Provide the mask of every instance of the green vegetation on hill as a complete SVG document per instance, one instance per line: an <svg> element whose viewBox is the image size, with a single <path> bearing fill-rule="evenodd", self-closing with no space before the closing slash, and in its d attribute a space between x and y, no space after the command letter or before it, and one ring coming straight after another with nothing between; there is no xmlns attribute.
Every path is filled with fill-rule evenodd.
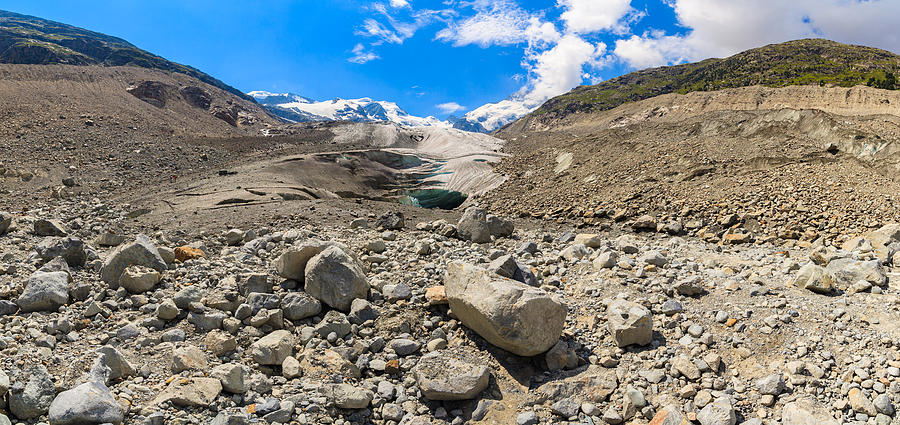
<svg viewBox="0 0 900 425"><path fill-rule="evenodd" d="M113 66L134 66L184 74L191 76L213 86L220 88L240 97L252 101L250 97L238 90L194 68L169 61L163 58L138 48L122 39L47 20L0 10L0 63L19 64L57 64Z"/></svg>
<svg viewBox="0 0 900 425"><path fill-rule="evenodd" d="M848 45L821 39L806 39L771 45L751 50L723 59L708 59L700 62L638 71L590 86L582 86L548 101L532 114L538 119L545 114L560 117L577 112L596 112L611 109L623 104L671 93L686 93L698 91L710 91L756 85L779 87L794 85L830 85L848 87L861 84L886 89L900 88L895 76L900 70L900 56L887 51L868 47Z"/></svg>

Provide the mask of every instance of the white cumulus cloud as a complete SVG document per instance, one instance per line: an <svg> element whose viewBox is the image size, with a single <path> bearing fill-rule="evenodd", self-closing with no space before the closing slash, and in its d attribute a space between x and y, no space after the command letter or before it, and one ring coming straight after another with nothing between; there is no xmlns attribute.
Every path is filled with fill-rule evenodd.
<svg viewBox="0 0 900 425"><path fill-rule="evenodd" d="M658 33L648 33L641 36L633 35L629 38L617 40L613 51L616 56L633 68L640 69L682 62L694 59L696 55L696 51L686 44L681 36L668 36Z"/></svg>
<svg viewBox="0 0 900 425"><path fill-rule="evenodd" d="M455 102L450 102L434 105L445 114L451 114L463 110L467 109L466 107L459 104Z"/></svg>
<svg viewBox="0 0 900 425"><path fill-rule="evenodd" d="M628 15L635 12L631 5L631 0L559 0L558 5L566 10L560 15L569 31L579 33L591 33L599 31L615 29L621 31L625 30L622 26L622 20Z"/></svg>
<svg viewBox="0 0 900 425"><path fill-rule="evenodd" d="M679 24L687 30L683 35L663 33L659 31L636 35L617 41L614 53L631 67L638 68L727 56L764 45L804 38L826 38L841 42L867 45L896 51L900 49L900 32L896 28L896 16L900 16L900 0L669 0L668 4L674 9Z"/></svg>
<svg viewBox="0 0 900 425"><path fill-rule="evenodd" d="M557 44L550 49L533 53L525 59L525 66L530 69L525 85L509 98L498 102L486 104L464 115L467 120L481 123L487 130L493 130L513 121L537 108L547 100L553 97L564 93L580 84L586 78L591 78L590 74L584 72L585 67L594 67L606 52L606 45L602 43L593 44L574 34L567 34L561 38Z"/></svg>
<svg viewBox="0 0 900 425"><path fill-rule="evenodd" d="M569 34L561 38L554 47L535 56L534 64L531 73L532 77L529 84L524 88L523 97L526 101L539 104L554 96L564 93L582 82L584 74L583 69L586 64L604 54L606 50L606 45L602 43L595 45L586 41L574 34Z"/></svg>
<svg viewBox="0 0 900 425"><path fill-rule="evenodd" d="M543 22L538 15L534 15L522 9L512 1L503 0L491 2L477 2L472 6L477 13L458 22L450 22L447 28L441 30L436 34L436 38L443 41L452 42L454 46L463 46L473 44L482 47L488 47L494 45L509 45L527 42L535 43L556 41L560 36L555 25L549 22Z"/></svg>

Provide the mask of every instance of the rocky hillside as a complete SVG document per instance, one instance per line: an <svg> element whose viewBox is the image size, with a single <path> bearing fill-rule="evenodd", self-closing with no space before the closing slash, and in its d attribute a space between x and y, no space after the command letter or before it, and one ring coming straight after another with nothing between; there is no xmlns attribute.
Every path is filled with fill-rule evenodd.
<svg viewBox="0 0 900 425"><path fill-rule="evenodd" d="M0 10L0 63L17 64L52 64L118 66L132 66L184 74L247 100L252 99L238 90L194 68L172 62L136 47L123 39L44 19Z"/></svg>
<svg viewBox="0 0 900 425"><path fill-rule="evenodd" d="M513 135L551 125L574 114L588 114L608 110L623 104L670 93L684 94L699 91L709 91L757 85L776 87L796 85L812 85L850 87L858 84L888 89L897 88L896 75L900 75L900 56L887 51L868 47L848 45L821 39L809 39L770 45L751 50L723 59L710 59L700 62L638 71L591 86L582 86L548 101L534 112L500 130L500 134Z"/></svg>
<svg viewBox="0 0 900 425"><path fill-rule="evenodd" d="M874 228L900 214L893 199L900 187L896 172L900 157L900 120L895 105L900 104L900 93L866 87L844 88L800 87L768 88L756 87L660 96L510 138L504 148L510 155L496 169L509 180L481 200L498 212L551 219L574 220L584 225L601 224L608 220L636 223L676 234L689 234L724 243L743 243L766 240L806 244L820 237L836 240Z"/></svg>

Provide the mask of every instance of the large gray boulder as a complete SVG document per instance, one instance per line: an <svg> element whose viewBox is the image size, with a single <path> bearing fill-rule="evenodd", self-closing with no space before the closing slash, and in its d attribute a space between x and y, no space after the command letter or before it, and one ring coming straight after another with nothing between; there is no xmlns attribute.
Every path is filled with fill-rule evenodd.
<svg viewBox="0 0 900 425"><path fill-rule="evenodd" d="M18 382L11 387L8 399L10 411L20 420L28 420L46 414L56 394L55 386L51 376L44 366L40 365L30 368L22 378L27 378L27 382Z"/></svg>
<svg viewBox="0 0 900 425"><path fill-rule="evenodd" d="M29 277L24 290L18 298L16 302L20 309L24 312L47 311L55 311L61 306L66 305L69 301L69 285L70 275L62 271L55 272L35 272Z"/></svg>
<svg viewBox="0 0 900 425"><path fill-rule="evenodd" d="M69 266L76 267L84 266L87 256L83 242L81 239L70 237L59 239L47 238L37 245L34 249L42 261L46 262L58 257L63 258Z"/></svg>
<svg viewBox="0 0 900 425"><path fill-rule="evenodd" d="M832 281L838 288L843 290L848 288L860 281L865 281L877 286L883 287L887 285L888 279L882 268L879 260L870 260L866 261L849 258L840 258L830 261L825 268L825 272Z"/></svg>
<svg viewBox="0 0 900 425"><path fill-rule="evenodd" d="M467 353L460 350L456 351L443 350L428 353L419 360L413 370L418 385L425 397L431 400L466 400L476 398L489 385L490 372L489 368Z"/></svg>
<svg viewBox="0 0 900 425"><path fill-rule="evenodd" d="M652 315L650 311L641 305L620 299L616 299L607 307L607 317L610 332L614 338L616 343L619 347L623 347L634 344L637 345L648 345L652 340Z"/></svg>
<svg viewBox="0 0 900 425"><path fill-rule="evenodd" d="M457 234L461 239L471 241L477 243L486 243L491 241L491 236L498 237L507 237L513 234L514 229L514 225L511 221L492 215L488 214L482 209L475 207L469 207L464 212L457 225Z"/></svg>
<svg viewBox="0 0 900 425"><path fill-rule="evenodd" d="M111 381L134 375L135 369L124 355L113 346L107 345L97 349L98 358L96 359L91 372L92 380L98 381L107 384ZM104 379L97 379L102 377Z"/></svg>
<svg viewBox="0 0 900 425"><path fill-rule="evenodd" d="M117 286L120 278L127 267L134 265L144 266L160 272L167 270L168 266L161 256L158 249L146 235L139 234L134 242L125 245L121 245L108 255L100 270L101 278L103 281L113 286Z"/></svg>
<svg viewBox="0 0 900 425"><path fill-rule="evenodd" d="M155 406L167 402L171 402L174 406L189 407L208 407L214 402L216 398L222 390L222 385L219 379L213 378L194 377L186 379L175 379L154 399L149 404Z"/></svg>
<svg viewBox="0 0 900 425"><path fill-rule="evenodd" d="M509 220L490 214L488 214L486 218L489 230L492 236L499 237L508 237L512 235L514 231L514 224Z"/></svg>
<svg viewBox="0 0 900 425"><path fill-rule="evenodd" d="M321 391L326 398L337 407L343 409L361 409L365 408L370 404L374 397L374 393L369 390L342 383L343 384L329 384L322 387Z"/></svg>
<svg viewBox="0 0 900 425"><path fill-rule="evenodd" d="M479 334L489 342L503 349L522 356L532 356L545 352L555 345L563 330L567 309L566 305L546 292L517 281L499 276L477 266L455 262L448 266L445 281L446 294L452 311L462 323Z"/></svg>
<svg viewBox="0 0 900 425"><path fill-rule="evenodd" d="M334 242L326 242L316 239L311 239L304 242L298 246L289 248L280 255L275 261L273 265L278 275L286 279L296 280L302 284L304 282L306 266L311 259L329 247L339 245Z"/></svg>
<svg viewBox="0 0 900 425"><path fill-rule="evenodd" d="M720 398L715 401L706 405L697 415L697 419L701 425L735 425L737 420L735 411L730 401L726 398Z"/></svg>
<svg viewBox="0 0 900 425"><path fill-rule="evenodd" d="M833 291L833 283L830 276L826 275L824 268L813 263L809 263L799 269L792 283L795 286L818 293L827 294Z"/></svg>
<svg viewBox="0 0 900 425"><path fill-rule="evenodd" d="M370 287L362 266L352 257L342 249L336 246L331 246L312 258L307 265L305 273L306 292L313 297L333 308L345 312L349 311L353 300L359 298L366 298Z"/></svg>
<svg viewBox="0 0 900 425"><path fill-rule="evenodd" d="M477 243L486 243L491 241L491 232L487 220L487 215L485 211L476 207L469 207L464 212L457 225L457 233L460 238L464 240L468 240Z"/></svg>
<svg viewBox="0 0 900 425"><path fill-rule="evenodd" d="M104 384L97 382L88 382L58 394L49 407L49 415L50 423L54 425L81 425L110 423L115 424L121 424L124 420L124 409L115 399L108 388Z"/></svg>
<svg viewBox="0 0 900 425"><path fill-rule="evenodd" d="M33 225L34 233L39 236L65 236L67 233L64 227L56 220L39 219L34 221Z"/></svg>
<svg viewBox="0 0 900 425"><path fill-rule="evenodd" d="M284 317L290 320L299 320L318 315L322 309L321 302L304 292L293 292L284 296L281 301L281 307L284 313Z"/></svg>
<svg viewBox="0 0 900 425"><path fill-rule="evenodd" d="M781 421L781 425L837 425L839 422L834 419L831 414L830 409L813 399L806 398L802 398L795 401L787 403L783 406Z"/></svg>
<svg viewBox="0 0 900 425"><path fill-rule="evenodd" d="M250 350L250 354L256 362L262 365L281 365L285 358L293 354L293 350L295 342L295 338L288 330L276 330L253 343Z"/></svg>

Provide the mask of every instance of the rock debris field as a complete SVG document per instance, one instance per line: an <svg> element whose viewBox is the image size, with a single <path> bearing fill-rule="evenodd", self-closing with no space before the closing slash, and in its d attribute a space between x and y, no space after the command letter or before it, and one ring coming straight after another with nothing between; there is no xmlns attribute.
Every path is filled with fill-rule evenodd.
<svg viewBox="0 0 900 425"><path fill-rule="evenodd" d="M60 200L58 205L0 214L0 411L0 424L383 424L387 425L464 424L623 424L684 425L898 423L894 405L900 400L900 341L897 337L900 225L889 224L835 247L822 238L802 247L767 244L729 245L644 227L607 226L600 234L579 230L545 232L470 206L458 221L408 222L400 212L362 215L342 225L305 223L292 228L256 228L143 234L122 230L128 208L95 200Z"/></svg>

